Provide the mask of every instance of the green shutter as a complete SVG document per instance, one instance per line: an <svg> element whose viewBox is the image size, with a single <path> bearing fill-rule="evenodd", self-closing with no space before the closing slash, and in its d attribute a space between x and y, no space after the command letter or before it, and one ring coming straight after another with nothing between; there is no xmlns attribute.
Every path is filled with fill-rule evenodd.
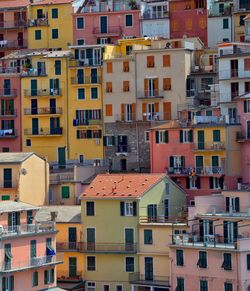
<svg viewBox="0 0 250 291"><path fill-rule="evenodd" d="M45 270L44 273L44 284L48 284L48 270Z"/></svg>
<svg viewBox="0 0 250 291"><path fill-rule="evenodd" d="M2 201L9 200L10 200L10 196L8 195L2 195Z"/></svg>
<svg viewBox="0 0 250 291"><path fill-rule="evenodd" d="M248 104L247 100L244 100L244 113L247 113L248 111Z"/></svg>
<svg viewBox="0 0 250 291"><path fill-rule="evenodd" d="M35 258L36 256L36 240L31 240L30 245L30 256L31 258Z"/></svg>
<svg viewBox="0 0 250 291"><path fill-rule="evenodd" d="M61 189L61 198L64 199L68 199L70 196L70 187L68 186L62 186Z"/></svg>
<svg viewBox="0 0 250 291"><path fill-rule="evenodd" d="M156 144L159 144L159 131L155 131L155 134Z"/></svg>
<svg viewBox="0 0 250 291"><path fill-rule="evenodd" d="M216 142L220 142L221 139L220 134L220 130L213 130L213 141Z"/></svg>
<svg viewBox="0 0 250 291"><path fill-rule="evenodd" d="M168 130L164 131L164 142L167 143L168 143L168 131L166 131Z"/></svg>
<svg viewBox="0 0 250 291"><path fill-rule="evenodd" d="M61 75L61 61L60 60L56 60L55 63L55 75Z"/></svg>
<svg viewBox="0 0 250 291"><path fill-rule="evenodd" d="M53 8L52 11L52 17L53 19L57 19L58 17L58 9L57 8Z"/></svg>

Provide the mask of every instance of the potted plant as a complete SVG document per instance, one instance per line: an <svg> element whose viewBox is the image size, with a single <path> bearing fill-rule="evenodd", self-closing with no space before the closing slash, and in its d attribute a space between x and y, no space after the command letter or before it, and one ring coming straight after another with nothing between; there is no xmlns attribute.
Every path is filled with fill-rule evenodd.
<svg viewBox="0 0 250 291"><path fill-rule="evenodd" d="M138 9L137 3L136 0L130 0L128 4L131 9L133 10Z"/></svg>

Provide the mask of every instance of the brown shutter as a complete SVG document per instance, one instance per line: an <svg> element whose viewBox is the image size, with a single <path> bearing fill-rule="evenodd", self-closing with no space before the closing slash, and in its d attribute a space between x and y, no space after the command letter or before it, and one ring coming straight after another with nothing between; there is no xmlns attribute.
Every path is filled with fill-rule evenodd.
<svg viewBox="0 0 250 291"><path fill-rule="evenodd" d="M123 64L123 72L129 72L129 62L128 61L124 61Z"/></svg>
<svg viewBox="0 0 250 291"><path fill-rule="evenodd" d="M105 108L106 106L106 116L112 116L112 104L106 104Z"/></svg>
<svg viewBox="0 0 250 291"><path fill-rule="evenodd" d="M164 115L163 113L164 117L164 120L171 120L171 102L165 102L163 103L163 107Z"/></svg>
<svg viewBox="0 0 250 291"><path fill-rule="evenodd" d="M171 90L171 78L164 78L163 81L163 90L167 91L170 90Z"/></svg>
<svg viewBox="0 0 250 291"><path fill-rule="evenodd" d="M112 92L112 82L106 82L106 92Z"/></svg>
<svg viewBox="0 0 250 291"><path fill-rule="evenodd" d="M148 79L144 79L144 96L148 96Z"/></svg>
<svg viewBox="0 0 250 291"><path fill-rule="evenodd" d="M147 67L150 67L148 68L153 67L154 67L154 56L147 56Z"/></svg>
<svg viewBox="0 0 250 291"><path fill-rule="evenodd" d="M112 71L112 62L107 62L107 73L112 73L113 69Z"/></svg>
<svg viewBox="0 0 250 291"><path fill-rule="evenodd" d="M159 102L155 102L154 104L155 106L155 113L159 113Z"/></svg>
<svg viewBox="0 0 250 291"><path fill-rule="evenodd" d="M121 120L124 121L125 121L125 104L121 104Z"/></svg>
<svg viewBox="0 0 250 291"><path fill-rule="evenodd" d="M163 55L163 66L166 67L170 67L171 63L170 65L170 55Z"/></svg>
<svg viewBox="0 0 250 291"><path fill-rule="evenodd" d="M134 103L132 103L132 120L135 121L136 119L136 104Z"/></svg>
<svg viewBox="0 0 250 291"><path fill-rule="evenodd" d="M129 81L123 81L123 90L124 92L128 92L129 90Z"/></svg>
<svg viewBox="0 0 250 291"><path fill-rule="evenodd" d="M143 121L145 121L147 120L146 111L147 113L147 103L142 103L142 115L143 119L142 117Z"/></svg>
<svg viewBox="0 0 250 291"><path fill-rule="evenodd" d="M158 78L157 78L153 80L154 86L154 96L159 96L159 89L158 82Z"/></svg>

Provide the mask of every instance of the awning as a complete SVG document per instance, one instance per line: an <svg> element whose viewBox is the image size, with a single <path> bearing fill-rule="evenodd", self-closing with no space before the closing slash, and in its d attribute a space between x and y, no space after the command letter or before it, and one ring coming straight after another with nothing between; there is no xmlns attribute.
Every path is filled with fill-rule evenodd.
<svg viewBox="0 0 250 291"><path fill-rule="evenodd" d="M46 249L46 255L49 256L54 256L56 254L54 250L51 246L47 246Z"/></svg>

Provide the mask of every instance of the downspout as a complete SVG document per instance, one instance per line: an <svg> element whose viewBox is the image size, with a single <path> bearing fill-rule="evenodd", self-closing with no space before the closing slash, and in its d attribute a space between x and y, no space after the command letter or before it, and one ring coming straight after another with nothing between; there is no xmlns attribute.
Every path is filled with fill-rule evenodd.
<svg viewBox="0 0 250 291"><path fill-rule="evenodd" d="M49 198L49 192L47 180L48 176L47 169L47 159L48 158L44 157L45 169L45 191L46 195L45 198L45 202L48 206L50 201Z"/></svg>
<svg viewBox="0 0 250 291"><path fill-rule="evenodd" d="M136 56L136 52L134 52L135 56L135 94L136 92L135 96L136 98L135 102L136 106L135 105L136 109L136 113L135 111L136 116L135 117L136 135L136 139L137 153L137 160L138 166L139 172L141 167L140 164L140 158L139 141L139 134L138 129L137 114L136 114L138 112L138 104L137 99L138 95L137 88L137 65Z"/></svg>
<svg viewBox="0 0 250 291"><path fill-rule="evenodd" d="M67 102L66 100L67 105L66 112L66 140L67 154L68 154L67 158L69 159L70 155L69 136L69 120L68 116L69 116L68 112L69 108L69 96L68 79L68 70L69 66L68 61L68 57L66 57L65 67L66 69L66 98Z"/></svg>

